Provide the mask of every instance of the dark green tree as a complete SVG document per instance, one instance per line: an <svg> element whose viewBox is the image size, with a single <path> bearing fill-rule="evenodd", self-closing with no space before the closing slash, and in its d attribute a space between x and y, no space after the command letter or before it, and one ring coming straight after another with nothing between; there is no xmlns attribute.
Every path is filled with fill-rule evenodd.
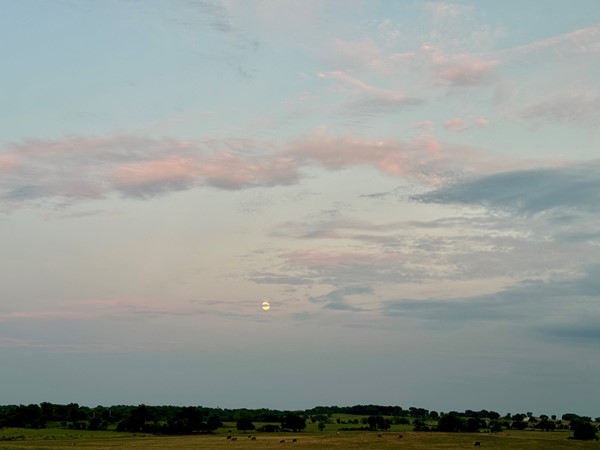
<svg viewBox="0 0 600 450"><path fill-rule="evenodd" d="M145 404L140 404L139 406L131 410L128 417L124 420L120 422L117 427L117 431L124 431L137 432L144 431L147 422L151 421L151 413L149 408Z"/></svg>
<svg viewBox="0 0 600 450"><path fill-rule="evenodd" d="M455 432L464 431L465 427L465 423L461 418L456 415L452 414L447 414L442 416L438 422L437 429L438 431L447 432Z"/></svg>
<svg viewBox="0 0 600 450"><path fill-rule="evenodd" d="M252 422L252 420L248 417L240 417L236 422L236 429L239 431L243 431L244 433L249 430L254 430L255 426Z"/></svg>
<svg viewBox="0 0 600 450"><path fill-rule="evenodd" d="M422 419L414 419L413 422L413 431L421 432L430 431L430 429L425 423Z"/></svg>
<svg viewBox="0 0 600 450"><path fill-rule="evenodd" d="M511 427L512 429L519 430L523 430L527 428L527 423L522 421L513 421Z"/></svg>
<svg viewBox="0 0 600 450"><path fill-rule="evenodd" d="M596 427L592 423L587 421L582 421L576 420L572 421L570 425L573 432L573 436L569 439L580 440L598 440Z"/></svg>
<svg viewBox="0 0 600 450"><path fill-rule="evenodd" d="M467 419L465 426L465 430L469 432L478 432L481 427L481 420L475 417L471 417Z"/></svg>
<svg viewBox="0 0 600 450"><path fill-rule="evenodd" d="M223 426L223 424L219 417L216 414L212 413L214 414L210 414L206 422L206 427L207 431L214 431Z"/></svg>
<svg viewBox="0 0 600 450"><path fill-rule="evenodd" d="M556 428L556 424L552 421L550 421L546 416L546 418L539 421L535 426L535 428L540 429L544 431L554 431Z"/></svg>
<svg viewBox="0 0 600 450"><path fill-rule="evenodd" d="M494 433L502 432L503 430L502 424L498 421L496 420L494 420L490 422L490 430L493 434Z"/></svg>
<svg viewBox="0 0 600 450"><path fill-rule="evenodd" d="M306 420L301 416L295 413L289 412L284 418L281 423L281 427L284 429L290 430L294 432L298 432L304 430L306 427Z"/></svg>

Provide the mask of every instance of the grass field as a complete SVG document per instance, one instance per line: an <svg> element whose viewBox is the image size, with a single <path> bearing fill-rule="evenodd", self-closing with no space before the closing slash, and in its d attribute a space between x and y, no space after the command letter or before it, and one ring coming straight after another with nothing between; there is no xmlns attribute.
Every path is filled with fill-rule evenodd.
<svg viewBox="0 0 600 450"><path fill-rule="evenodd" d="M398 432L379 433L375 432L342 432L338 435L336 431L289 433L270 433L256 434L232 433L238 439L233 441L226 438L225 434L168 437L169 436L135 435L127 433L80 431L56 429L35 430L7 428L0 430L0 449L71 449L76 448L102 450L107 449L219 449L224 448L265 449L290 447L302 449L457 449L474 448L474 442L479 441L482 449L533 450L562 449L600 449L600 441L582 442L568 440L569 432L511 431L496 434L480 433L434 433L403 432L400 440ZM251 435L256 437L255 441L250 440ZM298 442L291 442L295 438Z"/></svg>

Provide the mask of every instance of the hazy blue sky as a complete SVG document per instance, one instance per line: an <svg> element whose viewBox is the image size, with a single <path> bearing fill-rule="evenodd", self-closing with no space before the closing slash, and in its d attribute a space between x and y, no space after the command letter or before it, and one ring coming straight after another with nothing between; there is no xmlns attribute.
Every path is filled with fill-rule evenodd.
<svg viewBox="0 0 600 450"><path fill-rule="evenodd" d="M486 408L504 412L600 414L600 1L428 1L185 0L0 0L0 260L0 403L167 404L286 409L373 403L423 407L440 411ZM260 309L264 298L271 300L271 311Z"/></svg>

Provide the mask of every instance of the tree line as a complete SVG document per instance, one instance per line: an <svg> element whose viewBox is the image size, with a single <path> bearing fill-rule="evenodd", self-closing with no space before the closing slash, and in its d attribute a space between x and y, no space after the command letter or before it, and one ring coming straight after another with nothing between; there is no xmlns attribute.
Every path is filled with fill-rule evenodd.
<svg viewBox="0 0 600 450"><path fill-rule="evenodd" d="M58 404L45 402L38 404L0 406L0 427L42 428L59 427L84 430L109 430L163 434L182 434L211 433L224 426L224 423L234 423L237 431L282 432L289 431L298 432L305 429L308 421L316 423L321 431L330 424L338 425L337 430L359 430L386 431L393 425L412 425L414 431L477 432L484 428L489 432L500 432L505 429L518 430L529 428L550 431L566 429L572 430L574 439L597 439L597 429L591 417L569 413L563 414L559 420L556 415L534 417L531 412L501 415L496 411L478 410L439 412L413 407L404 410L401 406L357 405L344 407L334 406L318 406L307 410L295 411L264 409L227 409L196 406L175 406L123 405L87 407L76 403ZM336 414L363 416L344 420L331 417ZM255 423L262 423L262 427L256 428ZM600 416L594 420L600 422Z"/></svg>

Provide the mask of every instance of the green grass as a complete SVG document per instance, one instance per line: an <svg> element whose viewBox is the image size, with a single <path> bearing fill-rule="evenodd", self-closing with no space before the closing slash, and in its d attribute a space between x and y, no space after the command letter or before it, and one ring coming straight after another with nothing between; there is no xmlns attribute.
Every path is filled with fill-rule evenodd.
<svg viewBox="0 0 600 450"><path fill-rule="evenodd" d="M434 433L402 432L402 439L398 438L399 432L342 432L338 435L334 429L322 431L307 431L299 433L239 433L230 428L237 441L226 440L227 428L220 429L218 434L210 435L180 436L158 436L124 433L54 429L35 430L6 428L0 430L0 438L20 437L15 440L0 440L0 450L13 449L60 450L78 448L95 450L114 449L206 449L232 448L257 449L284 448L291 445L301 449L413 449L459 449L472 448L475 441L481 442L481 449L524 450L573 449L600 450L600 442L579 442L566 439L570 433L566 432L506 431L498 434L482 433ZM247 436L257 436L257 441L251 441ZM295 444L291 442L293 438L299 439Z"/></svg>

